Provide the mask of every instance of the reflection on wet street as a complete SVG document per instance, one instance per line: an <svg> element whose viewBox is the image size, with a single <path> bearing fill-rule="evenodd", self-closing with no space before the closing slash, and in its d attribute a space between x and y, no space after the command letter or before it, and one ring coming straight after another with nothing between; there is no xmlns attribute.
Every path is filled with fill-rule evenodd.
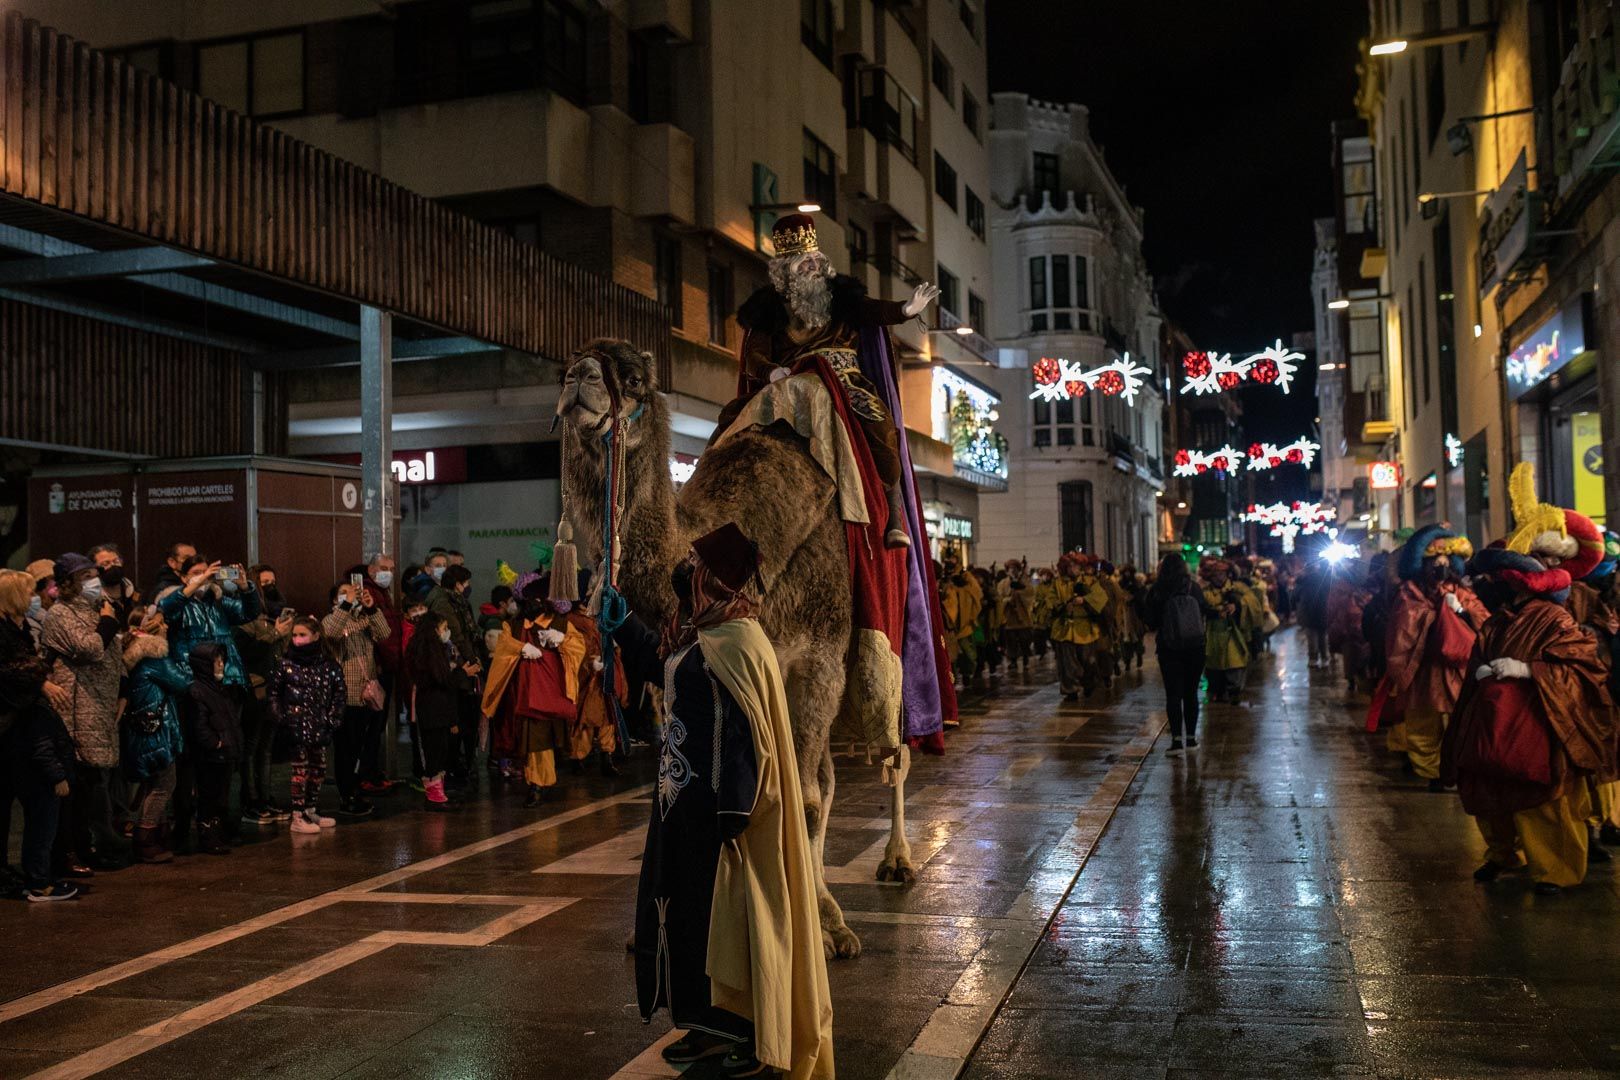
<svg viewBox="0 0 1620 1080"><path fill-rule="evenodd" d="M1285 631L1252 671L1249 706L1210 710L1194 755L1164 756L1162 699L1152 663L1091 700L1062 703L1049 664L971 696L946 757L916 760L907 808L920 881L906 888L874 880L888 824L887 788L861 758L843 757L827 848L829 879L865 952L832 968L839 1077L1068 1077L1605 1075L1620 1068L1620 1039L1608 1022L1607 976L1620 957L1613 929L1620 902L1607 866L1563 897L1536 898L1515 878L1484 889L1470 880L1482 845L1453 795L1433 795L1403 775L1342 702L1343 684L1306 666L1299 637ZM566 799L524 812L520 787L495 789L461 815L427 816L406 795L377 819L308 838L273 830L222 859L201 856L99 876L91 893L76 903L0 907L0 1076L670 1077L658 1054L668 1027L640 1024L625 946L652 773L644 750L621 778L572 778Z"/></svg>

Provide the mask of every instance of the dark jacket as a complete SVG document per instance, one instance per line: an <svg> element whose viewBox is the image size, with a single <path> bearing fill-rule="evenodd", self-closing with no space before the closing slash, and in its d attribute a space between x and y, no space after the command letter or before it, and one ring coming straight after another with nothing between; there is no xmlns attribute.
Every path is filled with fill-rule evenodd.
<svg viewBox="0 0 1620 1080"><path fill-rule="evenodd" d="M439 586L428 595L426 603L430 613L446 620L452 635L452 641L463 661L486 663L482 640L482 635L467 595Z"/></svg>
<svg viewBox="0 0 1620 1080"><path fill-rule="evenodd" d="M287 649L269 679L267 697L272 716L279 725L289 728L295 740L303 747L315 746L324 742L341 724L346 702L346 684L341 667L324 652L319 642L304 647L294 646Z"/></svg>
<svg viewBox="0 0 1620 1080"><path fill-rule="evenodd" d="M51 786L70 778L75 759L73 740L61 718L41 696L14 711L0 738L0 768L9 769L12 782L19 790L33 790L36 785Z"/></svg>
<svg viewBox="0 0 1620 1080"><path fill-rule="evenodd" d="M458 723L461 699L475 688L474 682L454 663L451 654L453 643L440 643L443 659L427 656L425 651L432 648L430 642L412 642L417 646L407 657L407 667L414 692L414 714L417 725L423 730L446 730Z"/></svg>
<svg viewBox="0 0 1620 1080"><path fill-rule="evenodd" d="M242 740L239 705L225 685L214 679L214 661L223 651L223 647L213 642L204 642L193 647L189 655L193 678L189 691L187 742L195 758L218 764L235 762L241 757Z"/></svg>
<svg viewBox="0 0 1620 1080"><path fill-rule="evenodd" d="M1156 652L1163 653L1171 649L1158 633L1162 626L1167 605L1172 596L1189 595L1197 602L1206 621L1215 614L1205 601L1203 591L1190 575L1173 584L1160 578L1143 594L1140 614L1147 626L1154 631ZM1183 651L1190 653L1203 652L1205 648L1204 639L1183 645Z"/></svg>

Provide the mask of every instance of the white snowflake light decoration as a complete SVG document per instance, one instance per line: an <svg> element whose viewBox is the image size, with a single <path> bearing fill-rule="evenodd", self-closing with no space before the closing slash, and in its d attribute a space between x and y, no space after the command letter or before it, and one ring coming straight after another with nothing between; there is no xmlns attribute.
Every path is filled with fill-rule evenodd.
<svg viewBox="0 0 1620 1080"><path fill-rule="evenodd" d="M1252 505L1239 517L1242 522L1269 526L1271 535L1282 539L1284 553L1292 553L1296 536L1325 533L1331 538L1338 536L1334 524L1336 513L1319 503L1295 502L1291 504L1278 503L1267 506Z"/></svg>
<svg viewBox="0 0 1620 1080"><path fill-rule="evenodd" d="M1208 394L1234 389L1246 380L1273 386L1288 394L1299 361L1305 360L1304 353L1286 349L1278 338L1275 344L1235 362L1229 353L1189 352L1183 359L1185 378L1179 393Z"/></svg>
<svg viewBox="0 0 1620 1080"><path fill-rule="evenodd" d="M1208 453L1194 450L1178 450L1174 459L1173 475L1180 477L1189 477L1198 475L1211 470L1222 471L1235 471L1240 468L1245 455L1228 444L1219 449Z"/></svg>
<svg viewBox="0 0 1620 1080"><path fill-rule="evenodd" d="M1280 447L1270 443L1254 443L1249 450L1248 470L1253 471L1262 471L1285 464L1298 464L1310 468L1321 445L1302 437Z"/></svg>
<svg viewBox="0 0 1620 1080"><path fill-rule="evenodd" d="M1464 446L1455 435L1448 433L1444 436L1445 451L1448 467L1454 468L1462 464L1464 457Z"/></svg>
<svg viewBox="0 0 1620 1080"><path fill-rule="evenodd" d="M1152 375L1152 369L1133 362L1127 352L1117 360L1089 371L1066 359L1043 358L1034 365L1035 387L1029 398L1034 400L1052 402L1080 396L1093 388L1106 396L1119 396L1128 404L1134 404L1134 397L1143 385L1143 376Z"/></svg>

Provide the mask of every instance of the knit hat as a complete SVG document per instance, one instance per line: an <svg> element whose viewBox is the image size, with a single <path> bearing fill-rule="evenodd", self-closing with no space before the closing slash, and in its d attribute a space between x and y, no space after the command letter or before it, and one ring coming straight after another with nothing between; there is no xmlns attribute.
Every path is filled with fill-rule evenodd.
<svg viewBox="0 0 1620 1080"><path fill-rule="evenodd" d="M26 572L32 576L35 582L36 591L46 583L55 579L55 562L50 559L39 559L31 562L27 565Z"/></svg>
<svg viewBox="0 0 1620 1080"><path fill-rule="evenodd" d="M57 557L54 566L54 575L59 584L67 582L76 573L86 570L97 570L95 564L84 556L76 553L68 552Z"/></svg>
<svg viewBox="0 0 1620 1080"><path fill-rule="evenodd" d="M729 523L693 541L692 547L701 561L723 584L734 592L743 589L751 579L758 581L760 558L758 545L747 537L735 523Z"/></svg>
<svg viewBox="0 0 1620 1080"><path fill-rule="evenodd" d="M1571 578L1568 572L1561 567L1549 569L1535 557L1504 547L1491 546L1476 554L1469 564L1468 572L1475 576L1489 574L1532 594L1560 602L1570 589Z"/></svg>

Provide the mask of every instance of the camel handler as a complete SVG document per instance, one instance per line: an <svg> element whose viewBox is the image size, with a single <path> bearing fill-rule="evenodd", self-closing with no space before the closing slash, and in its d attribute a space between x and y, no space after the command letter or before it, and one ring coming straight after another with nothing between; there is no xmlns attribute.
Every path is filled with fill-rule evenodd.
<svg viewBox="0 0 1620 1080"><path fill-rule="evenodd" d="M725 1075L750 1078L777 1069L797 1080L834 1077L831 1005L809 843L782 678L773 648L756 619L750 589L759 582L759 549L734 523L694 540L688 562L674 572L679 609L668 632L662 755L638 890L634 949L638 998L644 1022L663 1006L686 1035L662 1051L672 1065L725 1055Z"/></svg>
<svg viewBox="0 0 1620 1080"><path fill-rule="evenodd" d="M864 434L879 480L885 489L889 513L884 542L892 547L910 546L901 488L902 468L898 430L876 387L860 368L859 347L862 328L897 325L921 314L940 292L928 283L917 284L911 298L903 302L870 299L858 279L836 273L827 257L820 251L813 218L806 214L789 214L778 219L772 231L774 255L768 265L770 285L757 290L738 310L738 322L746 333L740 354L737 396L720 414L716 431L723 434L761 389L794 373L817 370L816 358L823 358L843 390L854 425Z"/></svg>

